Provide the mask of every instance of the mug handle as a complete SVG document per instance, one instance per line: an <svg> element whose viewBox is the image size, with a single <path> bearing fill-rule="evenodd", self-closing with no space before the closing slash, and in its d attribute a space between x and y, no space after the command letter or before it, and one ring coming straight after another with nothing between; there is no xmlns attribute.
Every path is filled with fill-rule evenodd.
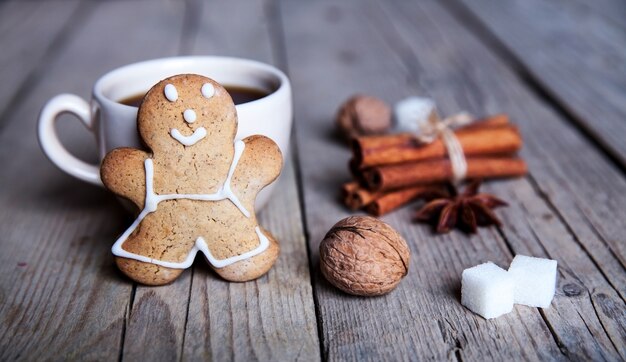
<svg viewBox="0 0 626 362"><path fill-rule="evenodd" d="M38 122L38 135L40 146L49 159L59 168L69 174L77 178L95 185L103 186L100 177L99 165L90 164L79 159L70 153L61 143L55 128L55 124L60 114L69 113L77 117L88 130L93 132L93 125L90 113L90 106L84 99L72 94L60 94L49 100L44 106L40 114Z"/></svg>

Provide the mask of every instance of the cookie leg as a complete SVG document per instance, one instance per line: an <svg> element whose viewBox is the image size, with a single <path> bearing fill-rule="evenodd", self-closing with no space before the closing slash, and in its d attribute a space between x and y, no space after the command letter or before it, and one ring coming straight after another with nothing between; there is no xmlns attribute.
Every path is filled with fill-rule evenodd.
<svg viewBox="0 0 626 362"><path fill-rule="evenodd" d="M197 236L194 230L188 224L188 220L184 217L190 212L191 202L186 199L179 202L163 202L159 205L159 209L145 217L136 229L121 246L124 251L162 261L175 262L184 262L193 250ZM147 285L160 285L167 284L175 280L184 270L180 268L171 268L136 260L123 255L116 257L116 264L123 273L136 282Z"/></svg>
<svg viewBox="0 0 626 362"><path fill-rule="evenodd" d="M155 286L168 284L175 280L185 269L176 269L168 268L153 264L138 261L131 259L116 257L115 260L118 267L126 276L135 281L142 284Z"/></svg>
<svg viewBox="0 0 626 362"><path fill-rule="evenodd" d="M240 261L222 268L213 268L221 277L229 281L242 282L256 279L268 272L275 262L279 254L280 248L277 242L271 233L264 229L262 229L263 234L266 235L270 242L269 247L262 253L248 259Z"/></svg>

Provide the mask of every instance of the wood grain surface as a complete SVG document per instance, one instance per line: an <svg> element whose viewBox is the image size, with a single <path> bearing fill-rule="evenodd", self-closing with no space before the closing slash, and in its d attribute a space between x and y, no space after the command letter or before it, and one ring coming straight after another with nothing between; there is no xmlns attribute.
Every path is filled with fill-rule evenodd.
<svg viewBox="0 0 626 362"><path fill-rule="evenodd" d="M285 2L283 7L289 68L296 89L306 88L312 91L296 97L297 132L302 165L317 165L302 168L307 226L310 236L310 251L315 261L319 241L332 224L348 214L333 197L341 183L349 178L347 167L349 152L333 135L333 116L340 102L355 92L371 93L392 102L413 94L434 96L445 114L466 109L480 115L508 111L521 126L528 145L523 155L531 164L531 175L525 180L495 183L486 187L507 199L525 189L523 201L533 206L532 215L521 202L503 211L507 219L506 227L496 232L488 230L469 238L455 233L445 236L432 237L426 227L408 224L411 217L408 209L383 218L405 234L415 255L409 273L396 292L386 297L367 301L367 309L360 305L365 302L338 293L316 274L315 280L324 357L334 359L362 357L405 359L417 352L425 358L439 359L451 355L464 359L485 359L486 350L501 358L508 353L530 359L561 358L623 358L624 330L623 263L607 249L602 239L580 241L579 226L574 229L567 222L576 216L560 205L556 211L551 196L556 193L560 199L579 198L580 179L597 182L587 177L591 167L601 167L611 186L608 190L595 186L586 190L585 202L593 202L591 195L611 193L610 197L622 199L623 176L550 109L541 104L533 93L498 59L473 37L444 9L432 3L344 2L340 5L331 2L297 5ZM505 267L517 252L557 258L562 266L558 295L552 308L546 312L518 306L506 324L487 322L465 311L457 301L461 270L489 259ZM584 209L620 213L619 207L598 202ZM599 299L607 299L617 313L596 313ZM548 141L549 134L541 132L545 123L552 125L549 131L563 135L563 142ZM605 228L623 224L619 217L604 221ZM506 346L500 345L493 335L509 335ZM544 190L553 183L565 184L577 191L565 188ZM614 249L623 244L623 236L616 233ZM557 162L573 165L566 170L554 167ZM566 171L574 180L567 182L559 175ZM582 148L586 159L574 160ZM562 292L567 284L567 290L580 288L580 293ZM554 155L555 160L546 159L545 155ZM405 308L387 307L402 304Z"/></svg>
<svg viewBox="0 0 626 362"><path fill-rule="evenodd" d="M229 283L218 278L203 264L194 266L183 357L187 360L234 360L247 361L318 360L320 353L310 277L293 161L288 157L271 203L258 215L261 225L272 232L280 242L281 254L276 264L265 277L246 283ZM230 1L225 3L196 1L194 15L199 26L190 42L189 52L193 54L216 54L249 58L277 64L270 24L273 14L265 1Z"/></svg>
<svg viewBox="0 0 626 362"><path fill-rule="evenodd" d="M626 41L626 31L607 21L595 11L586 11L585 7L559 2L555 4L510 2L508 6L479 6L481 1L467 3L475 12L514 53L519 55L519 60L555 93L564 106L574 112L571 122L585 122L589 129L585 135L591 139L588 147L598 142L619 152L626 129L623 120L626 115L626 79L620 69L626 62L626 50L615 45ZM622 272L626 263L626 245L622 231L626 225L620 206L626 203L624 195L623 172L619 172L621 161L617 160L617 165L612 167L611 162L602 162L602 153L591 155L581 151L585 148L569 141L568 134L560 132L551 127L551 122L534 126L535 133L544 128L546 137L534 137L545 154L555 155L554 143L570 143L570 152L557 154L559 158L553 157L555 164L551 184L537 177L538 186L576 234L585 251L591 254L598 265L619 292L622 298L626 297L626 275ZM522 18L537 24L517 24ZM571 57L567 52L580 52L579 56ZM527 15L513 17L512 13ZM554 47L556 40L562 45ZM502 23L508 17L511 21ZM618 170L606 172L613 168Z"/></svg>
<svg viewBox="0 0 626 362"><path fill-rule="evenodd" d="M532 250L535 256L544 248L546 256L556 259L561 263L563 274L559 282L563 286L576 281L589 291L587 300L578 300L562 307L568 312L561 312L556 308L541 312L566 356L572 358L624 358L624 293L625 279L623 258L619 252L624 244L624 236L619 233L612 234L609 238L592 237L593 230L574 210L592 210L603 217L603 228L624 228L623 217L605 218L604 213L618 215L622 213L620 205L625 203L623 175L569 125L536 100L496 58L488 56L488 51L474 38L463 35L468 33L452 26L438 26L432 21L429 27L423 25L417 29L416 23L407 17L405 39L419 59L418 51L432 43L445 44L459 53L450 55L448 63L437 59L429 62L445 71L435 73L437 78L449 79L459 76L465 85L474 88L474 97L460 101L463 91L459 92L449 104L476 113L497 113L505 110L518 122L527 142L523 155L530 165L529 187L536 189L534 199L527 193L523 201L544 204L544 209L556 208L555 215L563 224L560 228L547 220L543 226L536 216L527 215L525 204L517 208L511 207L503 212L517 212L508 225L512 228L504 228L502 232L515 254ZM434 18L445 19L444 15L435 6L401 6L394 15L417 13L421 9L426 14L438 14ZM608 295L609 304L621 306L621 312L603 314L601 309L597 309L597 301ZM452 93L442 87L430 87L437 100L447 101ZM529 250L515 242L533 240L540 244ZM515 239L509 236L524 230L523 226L531 228L523 238ZM554 318L553 311L560 315L574 315L575 311L582 318ZM597 198L613 199L617 203L608 205ZM510 198L503 190L508 188L502 185L498 194ZM518 191L520 186L508 187L510 194ZM440 34L429 36L427 29L432 29L431 33ZM589 333L580 333L587 328Z"/></svg>
<svg viewBox="0 0 626 362"><path fill-rule="evenodd" d="M599 17L611 22L615 25L626 29L626 24L623 19L626 17L626 7L623 2L616 0L597 0L592 2L588 2L584 0L574 0L579 6L592 13L594 17Z"/></svg>
<svg viewBox="0 0 626 362"><path fill-rule="evenodd" d="M22 2L14 1L0 3L0 43L2 47L0 54L0 81L3 85L0 89L0 117L7 118L3 112L8 112L6 108L12 102L19 101L18 97L26 96L32 86L42 74L47 65L46 61L58 50L58 45L62 44L67 36L70 35L76 23L75 18L81 18L89 7L77 0L69 0L51 3L42 1L32 2Z"/></svg>
<svg viewBox="0 0 626 362"><path fill-rule="evenodd" d="M3 169L0 180L2 186L0 219L3 251L0 255L3 274L7 276L1 280L1 311L3 326L0 341L0 358L4 360L33 360L50 358L51 351L56 351L58 359L118 359L124 325L132 288L129 283L120 283L120 276L112 266L110 243L120 225L120 207L103 191L77 181L57 170L43 155L36 141L36 122L39 109L49 97L61 91L73 92L86 96L96 76L89 73L105 71L108 66L92 59L81 59L75 44L69 38L67 44L56 44L55 56L32 63L32 67L39 67L40 76L27 87L28 93L11 103L2 121L0 163ZM35 31L30 36L28 31L15 41L25 42L41 35ZM95 6L89 3L81 14L87 18L94 14ZM84 35L89 40L88 33L78 32L68 38ZM76 18L77 26L84 20ZM33 69L24 69L25 75ZM85 134L76 132L67 136Z"/></svg>
<svg viewBox="0 0 626 362"><path fill-rule="evenodd" d="M626 12L626 4L618 1L600 1L581 5L571 1L563 0L549 2L529 0L498 2L478 0L462 2L499 43L518 60L522 73L547 91L564 111L602 146L619 160L622 167L626 166L626 144L622 141L626 130L626 48L617 44L626 44L626 30L623 16ZM621 12L621 22L612 21L600 15L596 8L606 9L607 3L612 3L615 9L611 12L618 17Z"/></svg>
<svg viewBox="0 0 626 362"><path fill-rule="evenodd" d="M470 360L626 360L626 150L624 146L626 29L619 16L624 8L619 0L581 1L418 1L350 0L343 1L233 0L24 1L8 0L0 4L0 138L0 360ZM111 194L60 172L46 159L35 140L38 111L51 96L65 91L88 98L94 81L107 70L136 61L167 56L207 54L245 57L273 64L289 72L294 92L295 129L294 143L272 200L260 214L260 223L280 239L282 256L266 276L248 283L223 282L201 258L174 283L161 288L135 285L116 270L110 250L113 240L133 221ZM326 282L319 271L318 244L328 229L340 219L352 214L339 203L339 186L350 178L347 163L351 153L334 131L334 115L342 101L355 93L367 93L394 102L411 95L433 96L445 116L465 109L479 116L505 112L519 125L526 144L521 154L529 164L530 174L522 179L485 183L484 190L507 200L511 206L497 210L504 227L483 229L472 237L459 232L434 236L429 228L410 221L418 203L383 217L407 239L412 254L409 273L396 290L386 296L370 298L348 296ZM516 306L511 314L487 322L459 304L461 270L489 260L505 268L517 253L557 259L559 267L557 293L550 309ZM67 148L89 162L98 162L92 135L69 116L61 116L57 128Z"/></svg>
<svg viewBox="0 0 626 362"><path fill-rule="evenodd" d="M174 284L156 288L136 286L116 271L110 252L112 242L131 220L111 195L103 190L81 183L55 169L39 150L35 135L37 112L46 99L58 92L72 92L88 98L91 85L100 74L117 66L140 60L186 53L235 55L272 62L272 47L265 27L263 3L232 2L220 9L221 15L248 16L247 28L211 13L216 3L155 1L93 2L81 5L81 19L72 19L71 32L55 45L54 52L23 70L23 78L35 69L40 78L28 85L28 97L19 100L3 121L7 125L0 135L5 146L17 148L12 152L0 152L0 161L3 167L0 184L10 187L1 193L0 223L8 232L2 234L2 267L10 278L2 278L0 311L4 325L0 339L1 359L48 359L52 349L56 358L72 359L193 360L212 355L216 358L226 356L234 359L319 360L319 347L304 237L292 161L288 162L279 186L281 190L260 216L262 224L281 240L282 254L271 274L251 283L232 284L222 281L203 264L196 271L188 270ZM63 117L58 128L67 147L89 160L96 160L91 136L68 117ZM43 7L41 3L28 3L22 6L14 3L4 5L25 12ZM215 17L210 30L199 27L206 14ZM33 32L33 41L39 48L42 40ZM45 11L37 10L33 16L44 17ZM26 174L24 183L14 181Z"/></svg>

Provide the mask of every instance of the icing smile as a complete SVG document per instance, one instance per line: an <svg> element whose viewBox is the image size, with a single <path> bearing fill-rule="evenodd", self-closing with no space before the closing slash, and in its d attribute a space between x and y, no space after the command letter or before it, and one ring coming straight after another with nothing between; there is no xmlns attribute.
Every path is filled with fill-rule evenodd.
<svg viewBox="0 0 626 362"><path fill-rule="evenodd" d="M170 134L172 137L185 146L191 146L193 145L202 139L207 135L207 130L203 127L199 127L189 136L185 136L181 134L179 130L175 128L171 129Z"/></svg>

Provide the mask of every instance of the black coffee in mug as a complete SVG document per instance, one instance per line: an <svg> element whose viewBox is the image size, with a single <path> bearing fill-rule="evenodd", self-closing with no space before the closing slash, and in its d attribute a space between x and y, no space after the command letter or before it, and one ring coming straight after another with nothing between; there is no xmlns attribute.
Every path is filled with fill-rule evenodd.
<svg viewBox="0 0 626 362"><path fill-rule="evenodd" d="M265 91L254 88L250 88L239 86L223 86L228 92L236 105L258 100L270 94ZM130 106L135 107L139 107L143 99L145 94L141 92L141 94L134 95L123 99L119 101L119 103Z"/></svg>

